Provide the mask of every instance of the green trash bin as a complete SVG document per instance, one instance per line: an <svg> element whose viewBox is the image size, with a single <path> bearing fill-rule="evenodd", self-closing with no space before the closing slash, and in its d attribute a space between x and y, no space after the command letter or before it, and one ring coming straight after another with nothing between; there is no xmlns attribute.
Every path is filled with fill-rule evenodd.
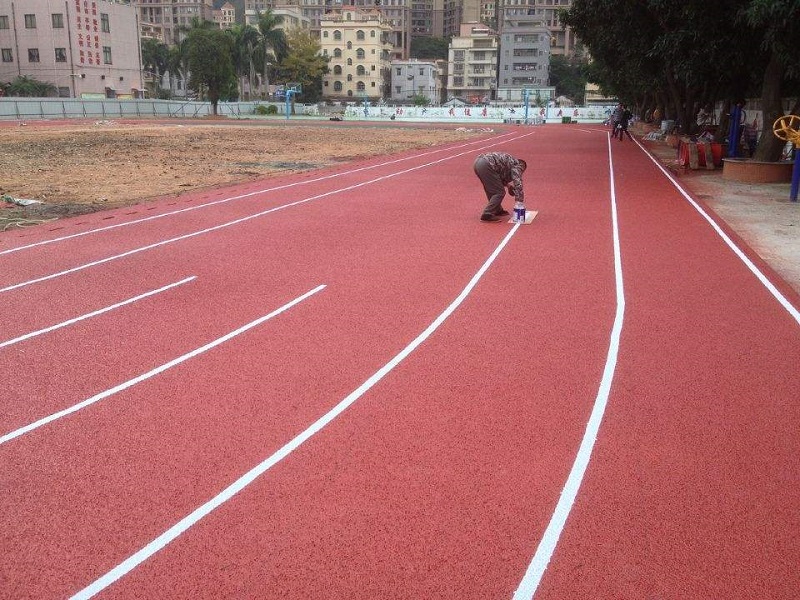
<svg viewBox="0 0 800 600"><path fill-rule="evenodd" d="M571 117L569 116L563 116L562 119L562 124L570 124L571 122Z"/></svg>

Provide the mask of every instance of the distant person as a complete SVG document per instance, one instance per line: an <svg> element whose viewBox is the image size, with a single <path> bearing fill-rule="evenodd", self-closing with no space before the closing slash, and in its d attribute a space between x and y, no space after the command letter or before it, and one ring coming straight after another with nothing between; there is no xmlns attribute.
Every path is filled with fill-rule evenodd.
<svg viewBox="0 0 800 600"><path fill-rule="evenodd" d="M617 134L621 142L626 134L630 140L634 140L628 130L629 123L632 117L632 113L623 105L622 108L622 112L620 116L616 131L615 132L615 138Z"/></svg>
<svg viewBox="0 0 800 600"><path fill-rule="evenodd" d="M507 191L518 201L524 203L524 196L522 176L527 167L526 162L509 154L501 152L492 152L479 155L474 163L474 170L481 182L487 197L488 203L483 210L480 220L486 222L500 221L501 217L511 214L502 207L502 201Z"/></svg>
<svg viewBox="0 0 800 600"><path fill-rule="evenodd" d="M623 106L620 102L615 108L611 115L610 120L610 124L613 136L616 137L617 127L622 114Z"/></svg>

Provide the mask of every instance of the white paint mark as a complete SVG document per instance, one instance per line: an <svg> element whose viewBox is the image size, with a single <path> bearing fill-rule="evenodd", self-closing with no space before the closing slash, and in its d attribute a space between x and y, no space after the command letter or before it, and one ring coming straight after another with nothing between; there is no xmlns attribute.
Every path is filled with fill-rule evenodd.
<svg viewBox="0 0 800 600"><path fill-rule="evenodd" d="M162 287L136 296L115 304L60 323L49 327L32 332L23 335L0 343L0 348L12 345L32 338L76 323L102 314L165 291L196 279L196 276L191 276L176 282Z"/></svg>
<svg viewBox="0 0 800 600"><path fill-rule="evenodd" d="M71 600L82 600L90 598L103 590L161 550L187 530L246 487L264 473L285 458L337 417L377 383L420 345L451 315L466 298L514 234L519 228L520 224L515 224L456 299L417 337L399 353L355 390L302 432L269 457L249 471L221 492L189 514L138 551L73 596Z"/></svg>
<svg viewBox="0 0 800 600"><path fill-rule="evenodd" d="M13 431L0 437L0 445L52 422L69 415L164 372L221 344L255 327L285 311L325 288L325 285L320 285L270 313L255 320L207 344L136 377L63 410L57 412Z"/></svg>
<svg viewBox="0 0 800 600"><path fill-rule="evenodd" d="M616 366L624 315L625 304L615 191L615 186L610 138L607 133L609 163L612 223L617 304L604 371L590 417L578 452L553 514L528 568L513 596L513 600L528 600L533 598L554 551L575 500L590 460L608 400Z"/></svg>

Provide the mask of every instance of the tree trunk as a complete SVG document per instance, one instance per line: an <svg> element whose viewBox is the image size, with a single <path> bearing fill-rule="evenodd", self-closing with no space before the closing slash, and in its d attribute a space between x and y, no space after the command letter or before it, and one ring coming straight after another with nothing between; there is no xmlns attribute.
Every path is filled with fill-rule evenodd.
<svg viewBox="0 0 800 600"><path fill-rule="evenodd" d="M781 98L783 77L785 72L784 66L773 52L765 71L762 83L762 93L761 97L762 105L763 125L762 134L752 160L768 162L774 162L779 160L785 143L772 134L772 126L776 119L783 116L782 102Z"/></svg>
<svg viewBox="0 0 800 600"><path fill-rule="evenodd" d="M714 142L723 143L729 134L730 122L731 100L726 100L723 105L718 122L718 125L716 133L714 137Z"/></svg>

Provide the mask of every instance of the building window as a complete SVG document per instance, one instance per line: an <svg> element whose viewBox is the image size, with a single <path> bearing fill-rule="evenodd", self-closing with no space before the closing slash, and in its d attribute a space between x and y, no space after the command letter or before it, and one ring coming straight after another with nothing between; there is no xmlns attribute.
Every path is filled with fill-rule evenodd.
<svg viewBox="0 0 800 600"><path fill-rule="evenodd" d="M360 41L365 40L365 34L363 30L358 30L356 33L357 40Z"/></svg>
<svg viewBox="0 0 800 600"><path fill-rule="evenodd" d="M32 48L34 49L28 49L28 61L32 63L36 63L40 62L39 54L39 50L36 48Z"/></svg>
<svg viewBox="0 0 800 600"><path fill-rule="evenodd" d="M62 13L54 13L51 15L52 23L52 27L55 29L59 29L64 28L64 21Z"/></svg>
<svg viewBox="0 0 800 600"><path fill-rule="evenodd" d="M342 73L342 67L339 65L335 65L333 69L333 74L336 75L341 75Z"/></svg>
<svg viewBox="0 0 800 600"><path fill-rule="evenodd" d="M336 29L333 33L333 39L339 41L343 38L342 37L341 31L337 30Z"/></svg>
<svg viewBox="0 0 800 600"><path fill-rule="evenodd" d="M3 48L2 51L2 62L13 62L13 54L12 49L8 48Z"/></svg>
<svg viewBox="0 0 800 600"><path fill-rule="evenodd" d="M67 55L66 48L55 48L55 62L67 62Z"/></svg>
<svg viewBox="0 0 800 600"><path fill-rule="evenodd" d="M112 64L112 58L111 47L105 46L103 48L103 58L104 64Z"/></svg>
<svg viewBox="0 0 800 600"><path fill-rule="evenodd" d="M342 50L339 48L335 48L334 51L334 58L341 58L342 56Z"/></svg>
<svg viewBox="0 0 800 600"><path fill-rule="evenodd" d="M353 77L352 78L352 74L348 74L347 77L347 82L352 81Z"/></svg>
<svg viewBox="0 0 800 600"><path fill-rule="evenodd" d="M356 55L357 59L363 60L365 57L365 52L362 48L358 48L356 52Z"/></svg>
<svg viewBox="0 0 800 600"><path fill-rule="evenodd" d="M401 76L402 74L402 69L399 67L397 67L396 70L396 74L397 76Z"/></svg>
<svg viewBox="0 0 800 600"><path fill-rule="evenodd" d="M401 94L402 92L402 87L400 86L395 86L395 93L397 94Z"/></svg>
<svg viewBox="0 0 800 600"><path fill-rule="evenodd" d="M349 50L353 49L352 48L352 42L350 41L349 40L346 44L346 48Z"/></svg>
<svg viewBox="0 0 800 600"><path fill-rule="evenodd" d="M24 14L25 28L28 29L36 29L36 14Z"/></svg>
<svg viewBox="0 0 800 600"><path fill-rule="evenodd" d="M370 37L374 38L376 37L376 33L375 30L371 30L370 35Z"/></svg>
<svg viewBox="0 0 800 600"><path fill-rule="evenodd" d="M67 98L71 97L69 87L58 87L58 97L63 98Z"/></svg>
<svg viewBox="0 0 800 600"><path fill-rule="evenodd" d="M357 84L357 91L363 92L364 90L365 92L365 87L366 87L363 81L358 81Z"/></svg>
<svg viewBox="0 0 800 600"><path fill-rule="evenodd" d="M335 81L334 84L334 91L337 92L341 92L342 90L342 82L340 81Z"/></svg>
<svg viewBox="0 0 800 600"><path fill-rule="evenodd" d="M324 31L323 34L323 38L327 38L329 37L329 33L328 31Z"/></svg>
<svg viewBox="0 0 800 600"><path fill-rule="evenodd" d="M347 60L347 64L348 66L352 66L353 63L352 58L348 58Z"/></svg>
<svg viewBox="0 0 800 600"><path fill-rule="evenodd" d="M357 67L356 74L359 76L364 76L366 73L366 71L363 65L358 65Z"/></svg>
<svg viewBox="0 0 800 600"><path fill-rule="evenodd" d="M0 29L9 29L9 20L7 15L0 15Z"/></svg>
<svg viewBox="0 0 800 600"><path fill-rule="evenodd" d="M101 31L105 33L110 33L110 28L109 15L104 13L101 13Z"/></svg>

